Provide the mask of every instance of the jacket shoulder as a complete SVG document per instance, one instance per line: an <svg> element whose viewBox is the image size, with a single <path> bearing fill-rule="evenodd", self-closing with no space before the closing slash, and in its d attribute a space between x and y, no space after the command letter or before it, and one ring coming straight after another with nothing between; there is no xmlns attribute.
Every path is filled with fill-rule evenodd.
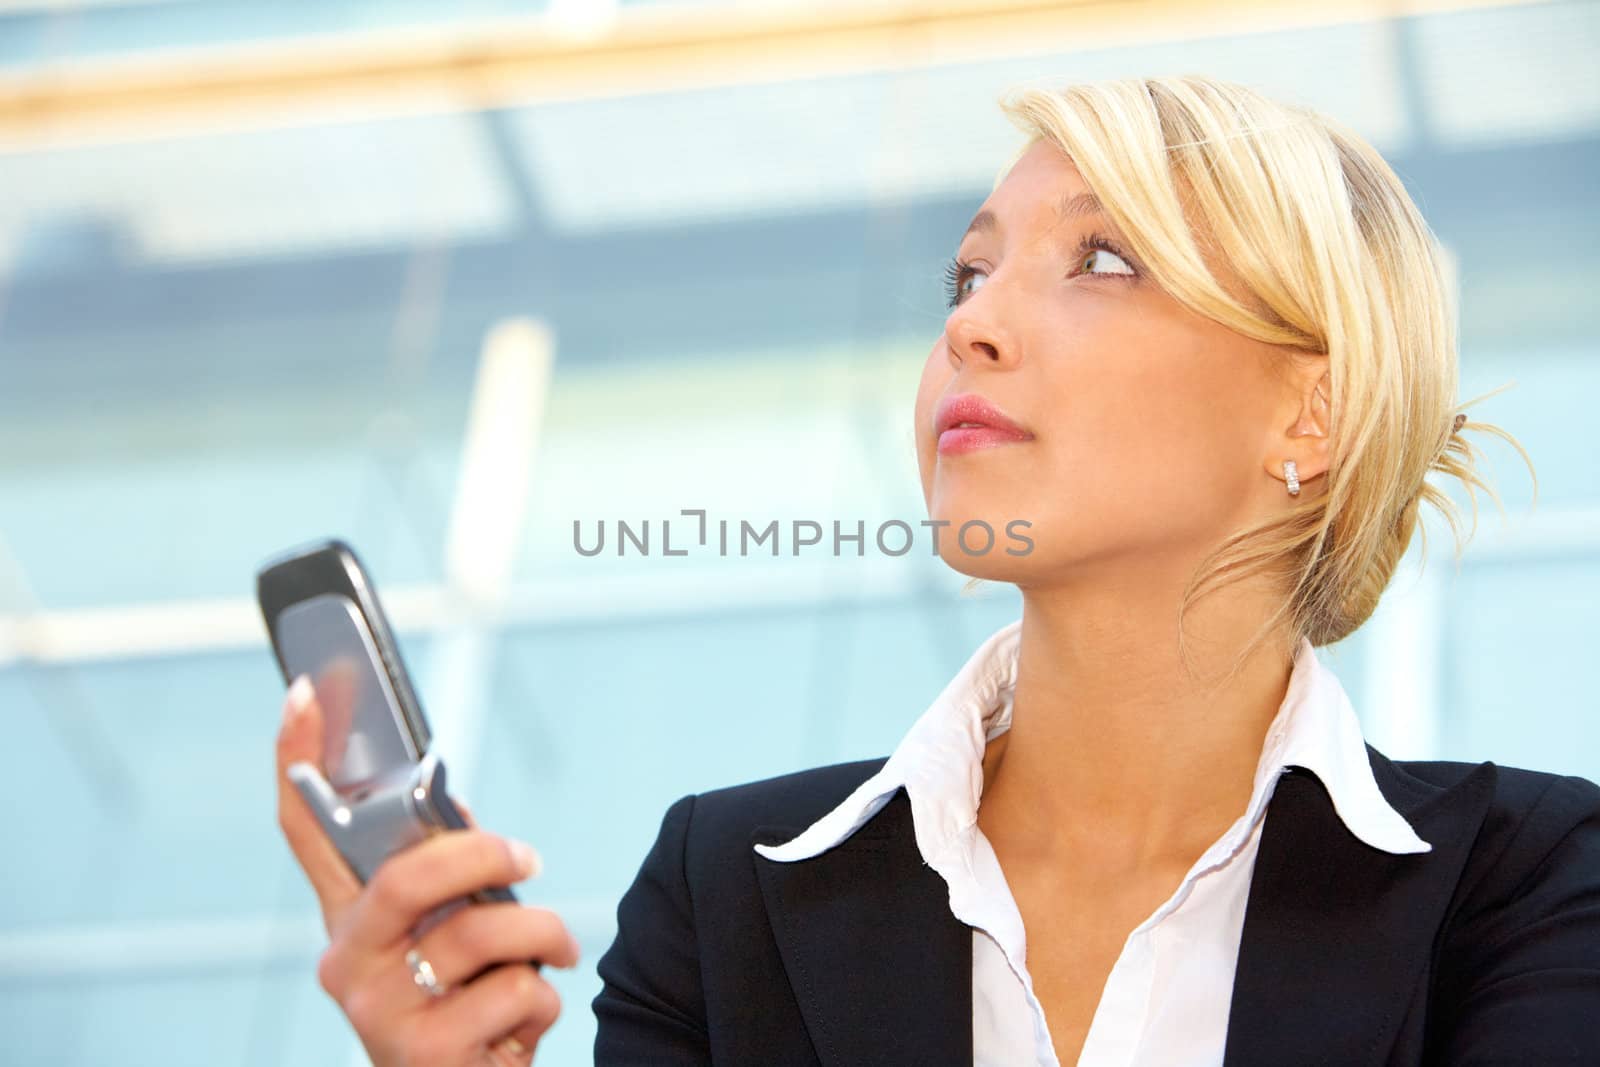
<svg viewBox="0 0 1600 1067"><path fill-rule="evenodd" d="M594 1063L702 1067L710 1063L814 1063L811 1044L776 938L767 932L770 914L759 881L754 836L759 827L809 825L835 806L884 765L887 757L823 766L682 796L668 807L656 839L618 905L616 938L596 966L604 987L592 1004L598 1022Z"/></svg>
<svg viewBox="0 0 1600 1067"><path fill-rule="evenodd" d="M1371 749L1374 770L1386 763L1391 772L1390 782L1401 791L1415 793L1448 791L1487 766L1492 768L1495 783L1484 830L1491 832L1514 825L1521 826L1531 815L1548 822L1566 822L1569 826L1584 822L1600 811L1600 785L1583 777L1498 764L1440 760L1390 760Z"/></svg>
<svg viewBox="0 0 1600 1067"><path fill-rule="evenodd" d="M825 765L758 780L713 789L694 796L694 816L696 837L715 839L735 838L742 846L757 827L768 826L802 829L826 814L885 764L887 757L878 758Z"/></svg>
<svg viewBox="0 0 1600 1067"><path fill-rule="evenodd" d="M1422 792L1414 810L1432 804L1449 805L1466 793L1477 792L1483 820L1472 827L1472 838L1435 949L1427 1028L1429 1062L1534 1063L1600 1063L1600 1033L1589 1023L1600 1006L1600 785L1582 777L1484 763L1404 761L1391 764L1387 778L1397 792Z"/></svg>
<svg viewBox="0 0 1600 1067"><path fill-rule="evenodd" d="M1435 761L1392 761L1371 749L1372 766L1381 789L1395 807L1409 818L1431 807L1467 804L1466 793L1488 791L1481 801L1482 818L1471 827L1472 840L1457 886L1458 917L1499 907L1514 899L1552 886L1562 891L1585 885L1589 892L1600 891L1600 785L1586 778L1485 762Z"/></svg>

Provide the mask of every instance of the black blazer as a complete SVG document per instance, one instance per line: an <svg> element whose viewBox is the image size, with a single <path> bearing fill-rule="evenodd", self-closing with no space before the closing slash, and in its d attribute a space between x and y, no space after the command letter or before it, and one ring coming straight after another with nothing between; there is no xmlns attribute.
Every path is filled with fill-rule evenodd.
<svg viewBox="0 0 1600 1067"><path fill-rule="evenodd" d="M1317 777L1293 767L1279 781L1268 809L1248 899L1228 1023L1225 1064L1237 1065L1600 1064L1600 788L1587 780L1481 764L1391 761L1368 747L1377 785L1433 851L1395 856L1364 844L1345 829ZM819 856L792 864L765 860L751 845L788 841L882 766L881 759L825 767L683 798L668 807L656 841L619 905L617 938L598 963L596 1063L603 1065L971 1065L971 928L952 917L943 878L920 860L904 789L850 838Z"/></svg>

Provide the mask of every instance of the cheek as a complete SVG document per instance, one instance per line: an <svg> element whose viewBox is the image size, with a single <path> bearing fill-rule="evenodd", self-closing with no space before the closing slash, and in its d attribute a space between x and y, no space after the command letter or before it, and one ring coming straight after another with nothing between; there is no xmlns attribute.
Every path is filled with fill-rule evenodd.
<svg viewBox="0 0 1600 1067"><path fill-rule="evenodd" d="M1050 476L1070 479L1073 494L1102 485L1123 486L1159 458L1169 441L1183 440L1182 416L1188 405L1177 397L1188 390L1173 381L1185 359L1182 339L1152 323L1130 326L1127 315L1098 314L1092 306L1073 321L1061 323L1055 357L1038 368L1033 392L1044 431L1049 437Z"/></svg>
<svg viewBox="0 0 1600 1067"><path fill-rule="evenodd" d="M932 431L932 421L934 408L953 375L942 340L934 346L924 366L916 397L913 414L915 445L925 504L930 500L936 456L936 444Z"/></svg>
<svg viewBox="0 0 1600 1067"><path fill-rule="evenodd" d="M1256 475L1262 429L1272 418L1271 397L1262 387L1253 355L1237 338L1220 340L1194 328L1145 330L1121 348L1122 358L1106 363L1104 370L1062 385L1059 407L1071 413L1061 424L1070 429L1060 451L1052 450L1060 475L1107 504L1108 512L1145 509L1164 516L1161 521L1181 527L1189 519L1206 526L1229 521ZM1160 496L1161 507L1151 509L1150 495Z"/></svg>
<svg viewBox="0 0 1600 1067"><path fill-rule="evenodd" d="M1050 490L1035 497L1052 528L1095 543L1105 538L1143 540L1146 535L1191 534L1227 523L1243 498L1256 467L1250 428L1263 420L1259 391L1244 371L1247 359L1236 343L1221 346L1186 323L1171 323L1153 315L1136 326L1119 322L1118 328L1093 331L1080 321L1061 359L1036 383L1049 440L1037 471L1039 485Z"/></svg>

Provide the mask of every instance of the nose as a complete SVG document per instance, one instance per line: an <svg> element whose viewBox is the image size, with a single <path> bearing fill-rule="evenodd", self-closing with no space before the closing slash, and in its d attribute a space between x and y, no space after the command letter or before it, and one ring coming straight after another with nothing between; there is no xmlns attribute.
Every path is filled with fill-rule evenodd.
<svg viewBox="0 0 1600 1067"><path fill-rule="evenodd" d="M999 369L1015 365L1020 358L1020 348L1015 337L1000 321L994 283L992 279L955 308L947 318L944 330L952 367L959 369L968 360Z"/></svg>

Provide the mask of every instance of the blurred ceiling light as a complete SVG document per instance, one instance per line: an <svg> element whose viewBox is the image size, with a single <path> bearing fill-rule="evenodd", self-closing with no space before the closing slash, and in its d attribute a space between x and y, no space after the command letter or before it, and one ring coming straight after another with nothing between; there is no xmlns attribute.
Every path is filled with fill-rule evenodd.
<svg viewBox="0 0 1600 1067"><path fill-rule="evenodd" d="M503 598L520 548L535 456L554 360L554 338L547 326L532 319L516 318L500 321L488 333L481 356L466 427L457 488L447 536L445 572L451 586L476 603L495 604Z"/></svg>
<svg viewBox="0 0 1600 1067"><path fill-rule="evenodd" d="M617 23L619 10L618 0L550 0L544 14L550 25L565 38L571 40L590 40L600 38L613 31Z"/></svg>
<svg viewBox="0 0 1600 1067"><path fill-rule="evenodd" d="M1228 34L1259 34L1503 4L1509 0L1408 0L1382 6L1369 0L1328 0L1314 5L1227 0L1201 5L1184 0L1108 0L1099 4L1053 0L852 0L848 2L638 2L551 0L551 6L537 16L475 20L383 31L330 33L307 39L187 49L182 55L143 53L54 65L46 78L0 71L0 143L10 147L159 136L178 130L233 128L285 122L287 116L417 113L426 110L525 106L534 102L704 86L746 85L824 75L905 69L1048 54L1068 42L1080 50L1171 42L1192 43ZM1343 69L1318 59L1317 69Z"/></svg>

